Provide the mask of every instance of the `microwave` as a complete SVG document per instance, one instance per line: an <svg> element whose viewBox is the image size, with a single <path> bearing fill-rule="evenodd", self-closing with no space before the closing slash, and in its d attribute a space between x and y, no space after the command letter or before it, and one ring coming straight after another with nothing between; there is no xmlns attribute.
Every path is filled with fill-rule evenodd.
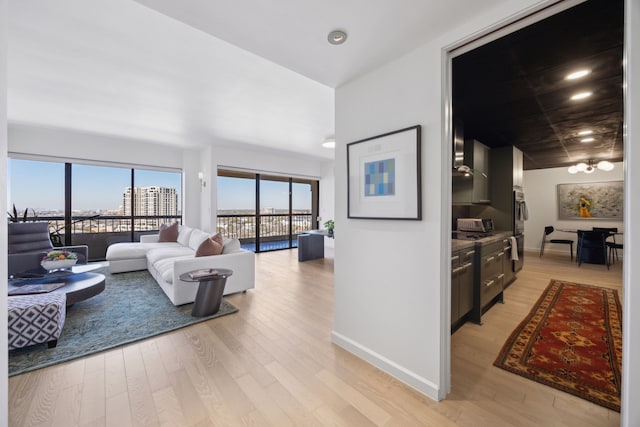
<svg viewBox="0 0 640 427"><path fill-rule="evenodd" d="M494 230L493 223L492 219L470 218L457 218L457 231L478 232L490 232Z"/></svg>

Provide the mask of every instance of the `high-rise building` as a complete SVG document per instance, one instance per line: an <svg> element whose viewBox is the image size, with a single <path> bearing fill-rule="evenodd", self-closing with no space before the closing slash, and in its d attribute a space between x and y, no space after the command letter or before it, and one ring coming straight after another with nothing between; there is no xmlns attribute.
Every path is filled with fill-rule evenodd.
<svg viewBox="0 0 640 427"><path fill-rule="evenodd" d="M133 199L134 215L139 216L170 216L178 214L178 198L176 189L156 186L149 187L133 187L134 195ZM131 215L132 202L131 195L132 187L127 187L123 193L123 215Z"/></svg>

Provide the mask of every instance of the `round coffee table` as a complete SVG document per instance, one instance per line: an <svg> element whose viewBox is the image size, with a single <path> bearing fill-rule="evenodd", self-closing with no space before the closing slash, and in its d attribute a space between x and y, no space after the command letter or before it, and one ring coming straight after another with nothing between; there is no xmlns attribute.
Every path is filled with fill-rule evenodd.
<svg viewBox="0 0 640 427"><path fill-rule="evenodd" d="M218 312L221 304L227 277L232 275L233 271L229 269L217 268L213 269L197 270L181 274L179 280L187 282L199 282L198 290L196 295L192 312L192 316L197 317L209 316Z"/></svg>
<svg viewBox="0 0 640 427"><path fill-rule="evenodd" d="M65 271L59 271L51 273L39 274L39 277L33 277L36 273L31 273L29 278L21 278L8 280L8 291L18 289L22 286L29 285L59 283L65 284L61 287L50 292L66 294L66 305L69 306L97 295L105 290L105 276L102 274L89 272L92 267L94 269L98 267L86 266L88 267L70 269Z"/></svg>
<svg viewBox="0 0 640 427"><path fill-rule="evenodd" d="M64 278L65 286L62 287L51 292L60 293L66 293L66 303L67 307L90 298L103 292L105 288L105 275L98 273L88 273L84 273L71 275Z"/></svg>

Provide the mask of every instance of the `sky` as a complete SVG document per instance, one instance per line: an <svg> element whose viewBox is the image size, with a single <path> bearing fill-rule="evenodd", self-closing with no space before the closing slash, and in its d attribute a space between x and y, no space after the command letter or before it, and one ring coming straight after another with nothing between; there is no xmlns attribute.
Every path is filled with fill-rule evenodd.
<svg viewBox="0 0 640 427"><path fill-rule="evenodd" d="M19 210L27 208L39 210L64 210L64 163L59 163L25 160L9 159L8 168L9 185L8 190L8 206L12 207L14 203ZM105 210L119 209L122 205L122 196L125 188L130 186L130 169L73 164L72 169L72 210ZM181 173L154 171L135 169L135 187L159 186L176 188L180 201L181 185Z"/></svg>
<svg viewBox="0 0 640 427"><path fill-rule="evenodd" d="M218 186L217 190L218 198L218 210L249 209L255 209L255 179L236 178L217 176ZM262 180L260 184L260 200L261 204L260 208L288 209L288 182ZM292 209L297 210L306 209L311 210L311 189L309 184L293 183Z"/></svg>
<svg viewBox="0 0 640 427"><path fill-rule="evenodd" d="M40 210L64 210L64 164L60 163L13 159L8 159L8 207L15 206L22 212L26 208ZM124 189L130 186L130 169L76 164L72 165L72 210L114 210L122 207L122 196ZM255 209L255 180L224 177L218 177L218 210ZM135 187L158 186L176 188L181 204L181 173L135 169ZM288 183L277 181L261 181L261 208L288 209ZM308 184L293 183L293 209L311 209L311 190Z"/></svg>

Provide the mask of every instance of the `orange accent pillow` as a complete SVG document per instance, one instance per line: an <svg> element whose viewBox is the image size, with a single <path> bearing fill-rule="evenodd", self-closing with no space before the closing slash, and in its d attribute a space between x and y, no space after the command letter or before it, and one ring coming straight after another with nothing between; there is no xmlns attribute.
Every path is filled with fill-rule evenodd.
<svg viewBox="0 0 640 427"><path fill-rule="evenodd" d="M180 223L176 222L170 225L165 224L161 224L159 232L159 236L158 241L161 242L176 242L178 237L179 229L179 224Z"/></svg>
<svg viewBox="0 0 640 427"><path fill-rule="evenodd" d="M216 237L220 235L218 234L206 239L201 243L196 252L195 256L197 257L218 255L222 253L223 245L217 241ZM220 240L222 239L220 236Z"/></svg>

